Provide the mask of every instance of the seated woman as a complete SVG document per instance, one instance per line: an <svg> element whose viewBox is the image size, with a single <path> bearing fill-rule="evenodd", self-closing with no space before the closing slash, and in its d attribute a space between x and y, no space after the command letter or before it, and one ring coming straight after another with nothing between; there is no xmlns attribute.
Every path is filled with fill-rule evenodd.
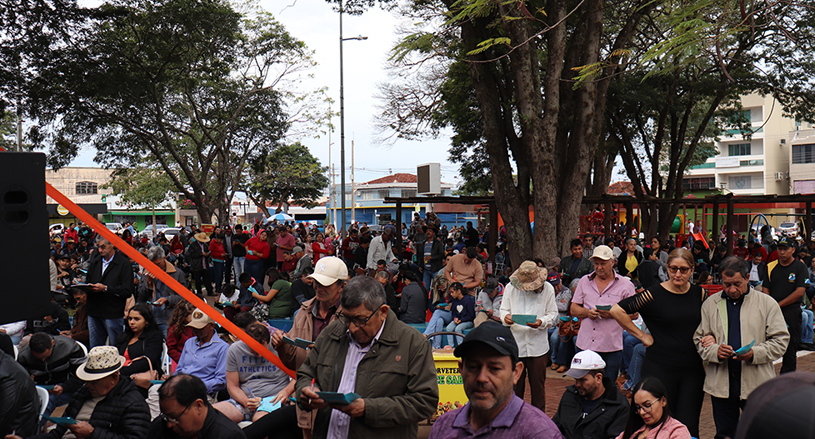
<svg viewBox="0 0 815 439"><path fill-rule="evenodd" d="M272 364L242 341L237 341L228 348L226 368L226 380L227 390L231 398L213 405L218 410L235 422L250 421L255 421L270 412L259 410L262 398L272 397L272 403L285 402L294 390L294 383L287 374ZM266 326L260 323L256 322L247 326L245 330L249 336L276 353L270 345L270 333Z"/></svg>
<svg viewBox="0 0 815 439"><path fill-rule="evenodd" d="M253 291L252 296L260 302L252 309L253 315L260 321L290 317L291 315L291 283L283 277L279 271L275 268L269 268L266 273L266 278L265 285L269 288L264 296Z"/></svg>
<svg viewBox="0 0 815 439"><path fill-rule="evenodd" d="M463 331L474 327L475 311L475 297L466 293L462 284L458 282L454 282L450 288L452 321L447 326L447 331L456 332L463 334ZM456 347L463 341L463 337L454 336L452 342L452 346Z"/></svg>
<svg viewBox="0 0 815 439"><path fill-rule="evenodd" d="M652 377L646 377L633 387L633 399L626 428L616 439L634 439L641 438L664 439L690 439L691 436L686 426L671 416L671 411L667 401L665 388L659 379Z"/></svg>
<svg viewBox="0 0 815 439"><path fill-rule="evenodd" d="M192 328L186 326L189 317L196 307L186 300L183 300L176 305L172 316L168 325L167 345L168 349L168 354L172 360L173 364L173 372L182 352L186 341L194 336Z"/></svg>
<svg viewBox="0 0 815 439"><path fill-rule="evenodd" d="M433 312L424 334L427 336L436 332L444 331L446 327L453 320L450 305L450 299L448 289L448 282L446 278L443 277L435 279L432 283L432 304L430 308ZM434 349L441 349L443 335L431 337L431 344Z"/></svg>
<svg viewBox="0 0 815 439"><path fill-rule="evenodd" d="M125 330L116 340L115 345L120 355L126 359L120 373L125 376L130 376L142 372L153 370L159 371L161 367L161 357L164 341L163 335L156 322L149 305L140 303L129 310ZM148 379L134 377L134 382L146 398L147 389L152 385Z"/></svg>

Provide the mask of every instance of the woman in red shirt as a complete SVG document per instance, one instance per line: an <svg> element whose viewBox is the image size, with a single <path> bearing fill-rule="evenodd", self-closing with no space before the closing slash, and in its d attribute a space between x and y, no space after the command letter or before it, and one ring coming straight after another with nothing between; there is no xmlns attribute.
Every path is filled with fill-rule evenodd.
<svg viewBox="0 0 815 439"><path fill-rule="evenodd" d="M325 246L324 241L324 237L322 233L318 233L312 244L313 256L313 263L315 264L322 256L326 256L330 255L331 251Z"/></svg>
<svg viewBox="0 0 815 439"><path fill-rule="evenodd" d="M246 244L247 254L245 264L245 271L249 273L256 281L259 279L263 280L263 271L265 260L268 256L270 251L269 245L267 241L268 234L266 230L261 230L257 235L249 239Z"/></svg>
<svg viewBox="0 0 815 439"><path fill-rule="evenodd" d="M222 240L222 236L220 232L220 228L216 227L210 237L209 249L213 264L215 281L216 294L220 294L222 291L223 278L227 255L224 248Z"/></svg>
<svg viewBox="0 0 815 439"><path fill-rule="evenodd" d="M173 361L172 371L175 371L175 366L181 355L186 341L194 336L193 331L191 327L186 326L189 315L196 309L190 302L182 299L176 306L168 325L168 330L166 342L168 349L168 354Z"/></svg>

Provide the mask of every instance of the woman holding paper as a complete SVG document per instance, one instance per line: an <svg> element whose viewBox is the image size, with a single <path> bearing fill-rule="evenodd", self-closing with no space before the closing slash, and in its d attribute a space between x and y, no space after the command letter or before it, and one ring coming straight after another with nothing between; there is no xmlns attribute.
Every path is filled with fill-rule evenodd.
<svg viewBox="0 0 815 439"><path fill-rule="evenodd" d="M226 377L227 390L231 398L213 405L213 407L235 422L250 421L256 421L276 408L290 396L293 390L293 386L289 386L290 377L256 352L241 340L231 345L227 354ZM245 330L249 336L276 353L269 345L270 337L269 331L263 324L256 322L249 325ZM296 421L293 410L291 423L296 426Z"/></svg>
<svg viewBox="0 0 815 439"><path fill-rule="evenodd" d="M502 321L510 327L518 345L520 361L525 365L515 389L516 395L523 398L525 387L524 380L528 373L532 397L531 404L544 411L545 407L545 383L547 364L549 357L548 328L554 325L558 317L558 312L553 286L547 282L547 269L538 267L533 261L525 261L510 277L510 283L505 287L500 313ZM518 321L512 320L515 315Z"/></svg>

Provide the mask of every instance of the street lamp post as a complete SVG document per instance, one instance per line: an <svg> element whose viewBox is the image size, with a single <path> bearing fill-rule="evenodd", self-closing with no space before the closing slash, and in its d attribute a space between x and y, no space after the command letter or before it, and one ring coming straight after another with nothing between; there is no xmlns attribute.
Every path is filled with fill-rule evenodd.
<svg viewBox="0 0 815 439"><path fill-rule="evenodd" d="M339 53L340 57L340 128L341 140L340 144L341 178L341 217L342 221L341 228L341 237L345 239L346 233L346 213L345 158L345 144L344 121L344 93L343 70L343 42L347 40L365 40L368 38L363 36L343 38L342 24L343 2L340 0L339 5L339 31L340 49ZM353 203L353 197L351 201Z"/></svg>

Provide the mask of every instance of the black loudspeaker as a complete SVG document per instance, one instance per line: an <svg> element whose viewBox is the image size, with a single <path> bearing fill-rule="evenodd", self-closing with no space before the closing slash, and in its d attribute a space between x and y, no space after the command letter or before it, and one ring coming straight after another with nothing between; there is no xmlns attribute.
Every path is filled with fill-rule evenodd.
<svg viewBox="0 0 815 439"><path fill-rule="evenodd" d="M45 176L45 155L41 153L0 152L0 244L0 301L0 324L41 317L48 312L51 299L48 228L48 217L46 207Z"/></svg>

